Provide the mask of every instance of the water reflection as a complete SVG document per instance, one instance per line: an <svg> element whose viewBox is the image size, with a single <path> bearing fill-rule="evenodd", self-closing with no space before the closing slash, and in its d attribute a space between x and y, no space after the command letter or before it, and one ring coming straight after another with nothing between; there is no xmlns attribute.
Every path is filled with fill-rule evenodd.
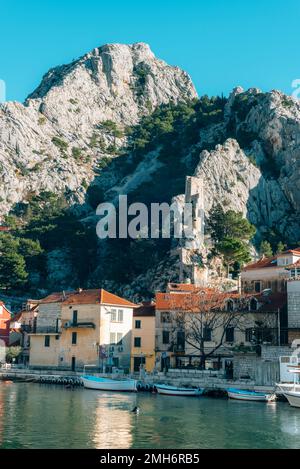
<svg viewBox="0 0 300 469"><path fill-rule="evenodd" d="M120 394L103 394L96 398L96 403L95 422L93 425L93 439L94 447L98 449L113 448L119 449L126 448L130 448L132 445L132 433L133 427L136 423L137 416L131 412L136 405L137 400L136 395Z"/></svg>
<svg viewBox="0 0 300 469"><path fill-rule="evenodd" d="M290 435L295 436L300 436L300 409L294 408L290 408L288 402L284 405L287 407L286 412L281 413L279 418L280 422L281 431Z"/></svg>
<svg viewBox="0 0 300 469"><path fill-rule="evenodd" d="M68 390L58 386L53 386L20 383L11 385L0 384L0 448L117 448L233 448L300 448L300 409L293 409L286 403L269 404L205 398L190 398L153 395L147 393L136 394L108 393L82 389ZM142 410L138 416L131 412L136 405Z"/></svg>

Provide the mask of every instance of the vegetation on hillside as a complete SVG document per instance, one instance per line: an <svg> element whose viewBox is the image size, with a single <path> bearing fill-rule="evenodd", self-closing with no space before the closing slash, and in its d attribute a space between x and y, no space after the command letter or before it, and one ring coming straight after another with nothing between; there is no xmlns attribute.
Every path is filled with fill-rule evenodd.
<svg viewBox="0 0 300 469"><path fill-rule="evenodd" d="M250 249L250 241L254 236L256 232L256 228L250 224L248 220L244 218L242 213L233 211L233 210L224 211L220 204L212 209L208 222L208 230L214 243L214 249L215 253L219 254L223 257L224 263L229 272L231 268L234 272L237 270L243 265L251 260Z"/></svg>

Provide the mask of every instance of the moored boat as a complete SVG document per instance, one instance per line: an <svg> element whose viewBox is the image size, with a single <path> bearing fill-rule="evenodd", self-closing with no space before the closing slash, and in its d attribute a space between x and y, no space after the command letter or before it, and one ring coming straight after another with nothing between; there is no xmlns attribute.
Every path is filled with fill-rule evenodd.
<svg viewBox="0 0 300 469"><path fill-rule="evenodd" d="M299 365L295 367L291 367L289 370L290 373L293 373L294 377L294 383L278 383L277 387L278 386L282 393L286 398L291 406L295 407L300 408L300 385L298 380L298 384L297 382L297 378L299 381L300 371Z"/></svg>
<svg viewBox="0 0 300 469"><path fill-rule="evenodd" d="M137 381L132 379L126 379L118 380L114 379L102 378L94 376L84 375L81 379L85 388L90 389L107 391L128 392L137 392Z"/></svg>
<svg viewBox="0 0 300 469"><path fill-rule="evenodd" d="M204 390L203 388L194 388L180 387L165 385L158 385L158 384L154 386L156 388L158 393L160 394L176 396L199 396L203 394Z"/></svg>
<svg viewBox="0 0 300 469"><path fill-rule="evenodd" d="M262 401L266 402L271 401L275 398L273 394L268 394L261 392L231 388L230 387L227 391L228 397L232 399L242 400L253 401Z"/></svg>
<svg viewBox="0 0 300 469"><path fill-rule="evenodd" d="M292 407L295 407L300 408L300 392L296 391L285 391L283 394L287 399L289 403Z"/></svg>

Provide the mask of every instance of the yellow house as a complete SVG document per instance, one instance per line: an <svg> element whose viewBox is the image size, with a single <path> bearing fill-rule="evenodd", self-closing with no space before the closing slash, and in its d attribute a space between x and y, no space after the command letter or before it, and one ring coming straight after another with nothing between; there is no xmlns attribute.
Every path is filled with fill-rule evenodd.
<svg viewBox="0 0 300 469"><path fill-rule="evenodd" d="M139 372L142 364L147 372L152 372L155 367L155 303L144 303L140 307L136 308L133 313L132 338L131 367L131 372Z"/></svg>
<svg viewBox="0 0 300 469"><path fill-rule="evenodd" d="M84 365L92 365L109 372L112 367L119 367L125 369L130 369L131 337L133 310L136 305L127 300L101 289L94 290L80 290L73 292L55 293L40 301L37 321L36 332L31 335L30 358L29 366L35 367L46 367L77 370L82 369Z"/></svg>

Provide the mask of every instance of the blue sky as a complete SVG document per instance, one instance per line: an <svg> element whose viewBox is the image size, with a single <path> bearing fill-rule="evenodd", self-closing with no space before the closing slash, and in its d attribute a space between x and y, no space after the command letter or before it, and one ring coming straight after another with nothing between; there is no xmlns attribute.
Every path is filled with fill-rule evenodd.
<svg viewBox="0 0 300 469"><path fill-rule="evenodd" d="M185 69L191 76L199 94L217 95L223 92L226 96L234 86L240 85L245 88L256 86L266 91L275 88L292 94L291 81L300 77L299 36L300 4L299 0L127 0L20 0L8 1L0 0L1 13L0 44L0 78L6 82L8 100L22 100L39 84L42 76L49 68L63 63L67 63L97 46L113 42L129 43L142 41L149 43L155 54L169 63Z"/></svg>

